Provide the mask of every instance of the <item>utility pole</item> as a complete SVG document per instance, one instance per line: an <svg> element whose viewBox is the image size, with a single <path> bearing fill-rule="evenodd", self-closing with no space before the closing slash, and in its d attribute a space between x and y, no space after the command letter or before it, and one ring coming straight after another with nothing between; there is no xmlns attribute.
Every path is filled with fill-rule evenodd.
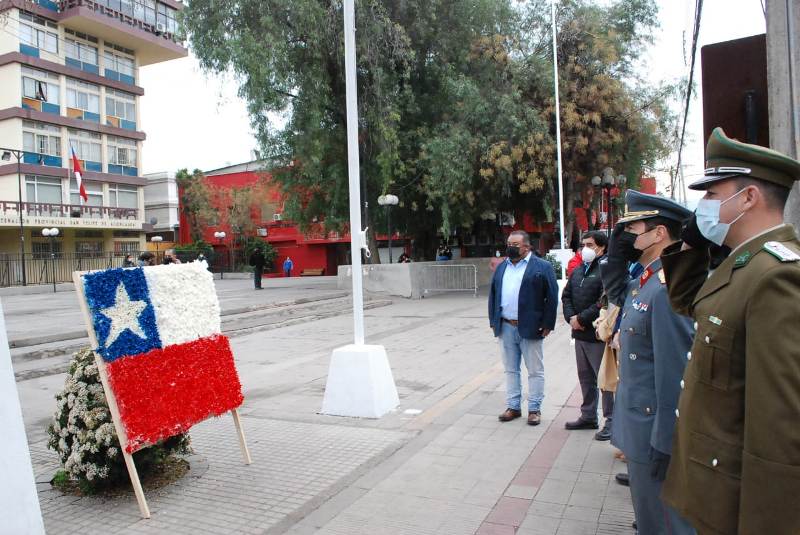
<svg viewBox="0 0 800 535"><path fill-rule="evenodd" d="M767 0L767 63L769 103L770 147L797 159L800 154L800 101L800 38L796 33L800 27L800 0ZM785 220L800 229L800 191L796 183L786 207Z"/></svg>

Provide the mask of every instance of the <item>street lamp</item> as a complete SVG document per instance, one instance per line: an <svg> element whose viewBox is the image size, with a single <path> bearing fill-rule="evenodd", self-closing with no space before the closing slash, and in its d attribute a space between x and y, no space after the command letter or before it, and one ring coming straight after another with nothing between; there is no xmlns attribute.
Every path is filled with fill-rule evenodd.
<svg viewBox="0 0 800 535"><path fill-rule="evenodd" d="M25 258L24 237L24 224L23 217L22 194L21 169L21 160L25 154L23 150L0 148L3 152L1 157L2 161L10 161L13 154L17 161L18 192L19 237L22 277L22 283L24 287L27 284Z"/></svg>
<svg viewBox="0 0 800 535"><path fill-rule="evenodd" d="M382 195L378 197L378 204L387 207L387 226L388 238L389 258L389 262L392 263L392 235L390 214L392 206L396 206L399 202L399 198L394 195L388 194L386 195Z"/></svg>
<svg viewBox="0 0 800 535"><path fill-rule="evenodd" d="M151 243L154 243L156 247L156 264L158 264L159 243L163 242L163 237L161 236L154 236L152 237L151 238Z"/></svg>
<svg viewBox="0 0 800 535"><path fill-rule="evenodd" d="M53 285L53 290L55 294L56 291L56 279L55 264L54 241L55 237L57 237L59 233L59 229L55 227L53 228L45 228L41 230L42 236L49 238L49 244L51 260L51 265Z"/></svg>
<svg viewBox="0 0 800 535"><path fill-rule="evenodd" d="M214 236L218 241L219 244L221 248L226 235L227 234L223 231L216 231L218 232L214 232ZM220 279L224 279L224 262L220 262Z"/></svg>
<svg viewBox="0 0 800 535"><path fill-rule="evenodd" d="M610 238L612 230L612 195L611 193L613 188L617 187L621 188L626 184L627 178L621 174L615 177L613 168L607 167L603 170L602 177L594 176L591 180L591 184L596 188L602 188L607 197L606 210L606 218L607 232ZM602 192L601 194L601 211L602 209Z"/></svg>

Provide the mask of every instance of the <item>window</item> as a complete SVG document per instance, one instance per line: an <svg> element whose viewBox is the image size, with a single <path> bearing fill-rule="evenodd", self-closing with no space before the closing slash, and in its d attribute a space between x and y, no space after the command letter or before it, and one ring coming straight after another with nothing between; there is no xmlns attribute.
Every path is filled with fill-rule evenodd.
<svg viewBox="0 0 800 535"><path fill-rule="evenodd" d="M78 205L82 204L88 206L103 206L103 199L102 184L95 182L91 182L84 180L82 182L87 194L88 200L84 202L80 197L76 180L74 178L70 180L70 204L74 205Z"/></svg>
<svg viewBox="0 0 800 535"><path fill-rule="evenodd" d="M75 241L75 251L77 255L86 257L103 256L103 241Z"/></svg>
<svg viewBox="0 0 800 535"><path fill-rule="evenodd" d="M51 259L51 244L49 240L47 241L34 241L31 243L33 256L34 259ZM61 258L63 255L63 243L59 238L60 236L52 241L52 251L56 258Z"/></svg>
<svg viewBox="0 0 800 535"><path fill-rule="evenodd" d="M112 136L108 136L107 143L108 164L129 167L137 167L137 154L136 141L134 140Z"/></svg>
<svg viewBox="0 0 800 535"><path fill-rule="evenodd" d="M34 175L25 175L26 186L27 202L62 204L62 186L61 179L45 177Z"/></svg>
<svg viewBox="0 0 800 535"><path fill-rule="evenodd" d="M140 245L138 241L114 241L114 253L121 256L128 254L134 254L139 252Z"/></svg>
<svg viewBox="0 0 800 535"><path fill-rule="evenodd" d="M106 115L134 122L136 121L135 104L135 96L128 93L107 88L106 93Z"/></svg>
<svg viewBox="0 0 800 535"><path fill-rule="evenodd" d="M90 162L102 162L102 154L101 135L97 133L73 129L68 129L70 147L75 150L78 159Z"/></svg>
<svg viewBox="0 0 800 535"><path fill-rule="evenodd" d="M114 185L109 186L109 203L111 207L126 208L138 208L138 188L134 186Z"/></svg>
<svg viewBox="0 0 800 535"><path fill-rule="evenodd" d="M68 38L65 41L65 50L66 58L75 60L82 63L86 63L97 66L98 64L98 48L83 42Z"/></svg>
<svg viewBox="0 0 800 535"><path fill-rule="evenodd" d="M25 66L22 66L22 90L23 98L38 100L58 105L60 98L60 84L58 75Z"/></svg>
<svg viewBox="0 0 800 535"><path fill-rule="evenodd" d="M175 17L176 10L162 3L158 3L157 8L158 12L157 17L157 24L162 24L168 33L177 33L177 23Z"/></svg>
<svg viewBox="0 0 800 535"><path fill-rule="evenodd" d="M61 131L60 127L33 121L23 120L23 151L30 153L35 153L42 156L51 156L61 158ZM60 160L58 165L60 166Z"/></svg>
<svg viewBox="0 0 800 535"><path fill-rule="evenodd" d="M104 51L105 69L110 69L118 73L132 77L134 77L134 58L124 56L108 50Z"/></svg>
<svg viewBox="0 0 800 535"><path fill-rule="evenodd" d="M19 27L20 39L23 44L58 55L58 42L57 25L53 22L25 11L19 11L20 22Z"/></svg>
<svg viewBox="0 0 800 535"><path fill-rule="evenodd" d="M71 108L83 110L96 114L100 114L100 108L99 104L100 100L99 90L99 86L71 78L67 78L67 106Z"/></svg>

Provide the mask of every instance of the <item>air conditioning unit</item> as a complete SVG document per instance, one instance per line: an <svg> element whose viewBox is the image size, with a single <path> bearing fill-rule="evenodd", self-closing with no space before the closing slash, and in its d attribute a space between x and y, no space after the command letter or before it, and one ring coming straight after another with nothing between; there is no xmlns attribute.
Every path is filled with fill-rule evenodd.
<svg viewBox="0 0 800 535"><path fill-rule="evenodd" d="M165 25L164 24L159 22L159 23L156 24L156 29L158 34L161 34L166 33L167 30Z"/></svg>
<svg viewBox="0 0 800 535"><path fill-rule="evenodd" d="M268 236L268 232L267 228L257 228L257 235L260 237L264 237Z"/></svg>
<svg viewBox="0 0 800 535"><path fill-rule="evenodd" d="M273 221L280 222L278 221L282 221L282 214L278 213L274 213L276 214L273 214Z"/></svg>

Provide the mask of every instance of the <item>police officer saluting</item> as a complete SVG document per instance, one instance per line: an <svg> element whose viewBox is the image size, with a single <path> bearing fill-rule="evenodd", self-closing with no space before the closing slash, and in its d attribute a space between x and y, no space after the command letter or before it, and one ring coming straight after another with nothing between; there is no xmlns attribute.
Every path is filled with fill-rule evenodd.
<svg viewBox="0 0 800 535"><path fill-rule="evenodd" d="M626 212L612 234L607 260L601 266L603 282L610 301L621 306L619 369L620 380L617 388L611 441L627 456L631 495L639 533L646 535L678 535L695 533L690 524L662 502L659 496L670 458L681 380L694 333L690 319L676 314L670 306L660 259L661 252L679 239L681 224L692 213L675 202L660 196L629 190L626 195ZM632 279L628 270L628 263L637 261L645 268L640 276Z"/></svg>
<svg viewBox="0 0 800 535"><path fill-rule="evenodd" d="M705 177L688 187L706 192L693 217L684 225L682 246L671 247L662 258L673 308L696 319L697 332L684 377L672 460L663 492L663 499L693 523L700 534L800 534L800 324L800 244L792 227L783 223L784 206L792 185L800 176L800 163L770 149L731 140L717 127L708 139ZM712 244L729 246L733 251L709 276L709 248Z"/></svg>

